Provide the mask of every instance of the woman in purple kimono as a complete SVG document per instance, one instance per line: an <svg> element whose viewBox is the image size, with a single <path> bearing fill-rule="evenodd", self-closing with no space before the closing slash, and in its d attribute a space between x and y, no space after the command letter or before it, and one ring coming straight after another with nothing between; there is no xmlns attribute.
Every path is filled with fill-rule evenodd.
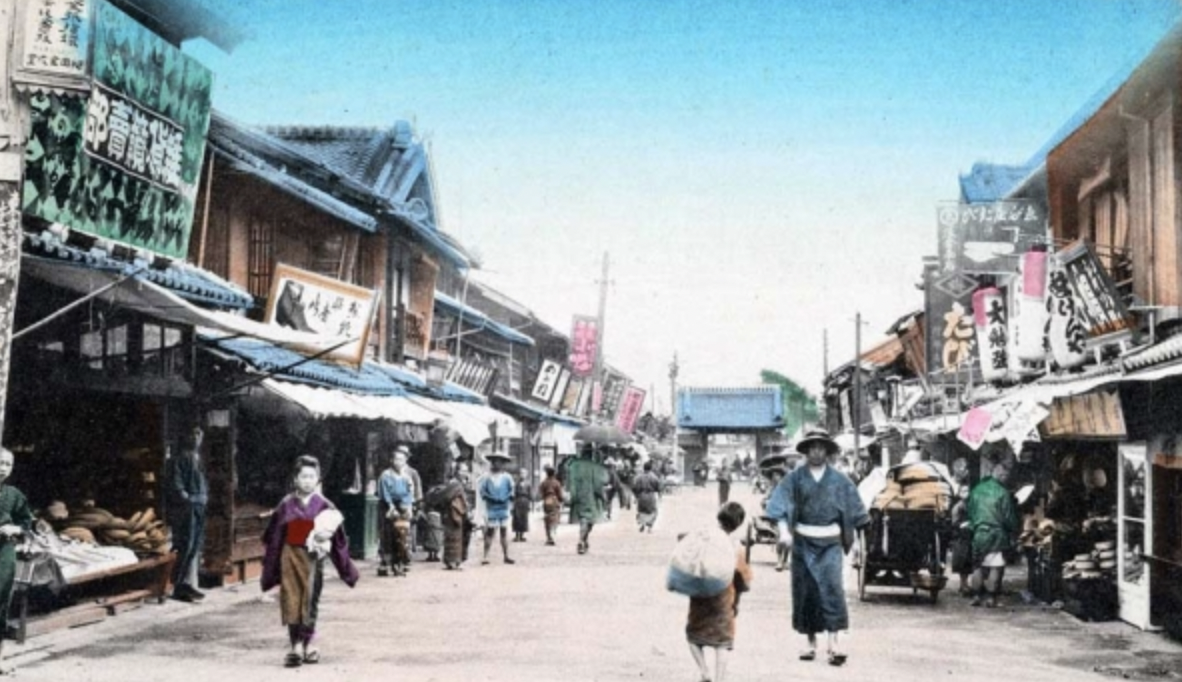
<svg viewBox="0 0 1182 682"><path fill-rule="evenodd" d="M314 636L323 581L325 558L332 562L342 580L352 588L358 580L359 572L349 557L347 542L340 516L334 505L317 491L320 481L320 470L317 458L305 455L296 460L293 479L295 490L283 499L273 512L263 538L266 550L261 581L264 593L277 585L281 588L279 598L283 624L289 628L290 650L285 659L285 665L292 667L320 662L320 653L310 645ZM297 644L301 646L302 652L297 652Z"/></svg>

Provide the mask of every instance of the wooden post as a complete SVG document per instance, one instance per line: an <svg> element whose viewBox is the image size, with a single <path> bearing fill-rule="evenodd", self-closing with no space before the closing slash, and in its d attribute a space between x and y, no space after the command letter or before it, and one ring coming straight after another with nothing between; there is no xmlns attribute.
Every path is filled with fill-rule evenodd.
<svg viewBox="0 0 1182 682"><path fill-rule="evenodd" d="M17 95L11 79L11 69L16 57L10 52L17 42L14 38L20 29L16 24L17 0L0 0L0 36L4 36L0 48L0 435L2 435L7 397L12 335L20 269L22 230L21 226L20 187L23 160L25 104Z"/></svg>

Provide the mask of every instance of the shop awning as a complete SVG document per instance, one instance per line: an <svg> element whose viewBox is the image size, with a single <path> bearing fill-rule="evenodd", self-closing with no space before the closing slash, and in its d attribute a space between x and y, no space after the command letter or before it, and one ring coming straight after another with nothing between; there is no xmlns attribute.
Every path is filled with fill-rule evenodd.
<svg viewBox="0 0 1182 682"><path fill-rule="evenodd" d="M496 424L498 438L521 438L521 429L519 423L512 417L490 407L472 403L441 400L424 396L412 396L408 399L443 416L453 428L468 445L475 447L492 437L491 425Z"/></svg>
<svg viewBox="0 0 1182 682"><path fill-rule="evenodd" d="M40 234L24 233L22 263L36 262L48 267L55 265L83 270L107 273L116 277L134 274L134 279L159 285L184 299L225 308L248 309L254 305L254 300L248 293L213 273L181 261L172 261L167 267L159 268L149 267L145 260L134 263L114 258L101 249L84 249L63 243L56 235L45 232ZM44 268L33 264L34 272L43 272Z"/></svg>
<svg viewBox="0 0 1182 682"><path fill-rule="evenodd" d="M534 347L535 343L532 338L507 326L491 319L480 311L436 290L435 295L435 307L450 315L462 318L463 326L461 333L468 331L472 328L490 332L512 343Z"/></svg>
<svg viewBox="0 0 1182 682"><path fill-rule="evenodd" d="M205 329L209 335L223 337L248 337L264 340L275 345L308 348L331 348L332 341L316 335L260 323L238 314L205 309L191 303L172 291L149 280L133 278L95 298L100 301L146 314L162 321ZM120 279L126 273L94 268L84 264L48 259L26 254L22 257L21 276L34 278L81 295L88 295Z"/></svg>
<svg viewBox="0 0 1182 682"><path fill-rule="evenodd" d="M578 447L575 441L574 436L578 429L577 426L561 423L550 423L543 427L541 435L542 442L553 445L558 455L574 455L578 453Z"/></svg>
<svg viewBox="0 0 1182 682"><path fill-rule="evenodd" d="M417 404L403 396L384 396L360 395L337 389L320 387L265 378L260 383L266 390L302 407L314 418L353 418L371 420L388 420L400 423L427 425L442 417L440 413Z"/></svg>
<svg viewBox="0 0 1182 682"><path fill-rule="evenodd" d="M555 413L551 411L513 398L496 392L491 399L491 403L498 408L521 419L546 423L554 423L570 425L576 429L584 425L584 421L568 416Z"/></svg>

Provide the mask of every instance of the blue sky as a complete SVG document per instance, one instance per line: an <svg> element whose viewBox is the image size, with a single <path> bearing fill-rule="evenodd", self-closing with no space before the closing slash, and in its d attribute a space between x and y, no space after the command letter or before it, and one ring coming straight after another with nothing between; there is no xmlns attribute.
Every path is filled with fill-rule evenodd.
<svg viewBox="0 0 1182 682"><path fill-rule="evenodd" d="M573 313L595 313L601 254L610 251L613 265L605 344L609 359L667 402L667 363L678 350L685 385L755 384L760 368L773 368L817 389L822 375L822 330L829 328L831 365L852 358L855 310L867 319L866 345L902 314L921 307L920 258L935 251L935 206L958 195L957 177L977 161L1024 162L1120 67L1161 37L1180 12L1177 0L822 2L398 2L370 0L254 0L246 10L229 6L253 36L229 56L200 44L188 48L217 73L214 106L246 123L391 126L398 119L410 120L431 149L443 227L480 252L487 272L477 274L563 329Z"/></svg>

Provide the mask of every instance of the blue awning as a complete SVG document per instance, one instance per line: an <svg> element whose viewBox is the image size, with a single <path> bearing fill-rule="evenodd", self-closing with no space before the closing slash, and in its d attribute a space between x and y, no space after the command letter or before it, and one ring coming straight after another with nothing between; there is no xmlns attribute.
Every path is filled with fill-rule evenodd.
<svg viewBox="0 0 1182 682"><path fill-rule="evenodd" d="M283 348L262 340L242 337L226 338L203 334L203 339L213 347L242 359L259 371L267 373L274 372L276 378L288 381L342 389L370 395L399 396L406 395L406 390L389 376L375 367L375 363L364 362L359 370L320 360L308 360L299 364L309 356Z"/></svg>
<svg viewBox="0 0 1182 682"><path fill-rule="evenodd" d="M584 426L585 422L576 418L556 413L544 408L533 405L496 392L492 397L492 402L495 407L507 413L516 415L525 419L542 422L564 424L575 426Z"/></svg>
<svg viewBox="0 0 1182 682"><path fill-rule="evenodd" d="M449 382L437 387L430 385L423 376L402 366L379 363L371 363L374 368L384 373L413 393L448 401L482 404L486 401L482 396L459 385Z"/></svg>
<svg viewBox="0 0 1182 682"><path fill-rule="evenodd" d="M466 331L468 327L474 327L479 330L487 331L498 336L512 343L534 347L535 342L532 338L509 327L493 320L483 313L440 292L435 291L435 307L450 315L461 317L465 328L461 332Z"/></svg>
<svg viewBox="0 0 1182 682"><path fill-rule="evenodd" d="M62 242L57 236L47 232L38 234L24 233L24 257L58 261L75 266L114 274L125 275L141 269L134 279L149 281L162 287L185 299L222 308L249 309L255 304L252 296L235 285L203 269L175 260L167 268L153 268L145 261L132 262L111 257L107 252L100 249L85 250Z"/></svg>

